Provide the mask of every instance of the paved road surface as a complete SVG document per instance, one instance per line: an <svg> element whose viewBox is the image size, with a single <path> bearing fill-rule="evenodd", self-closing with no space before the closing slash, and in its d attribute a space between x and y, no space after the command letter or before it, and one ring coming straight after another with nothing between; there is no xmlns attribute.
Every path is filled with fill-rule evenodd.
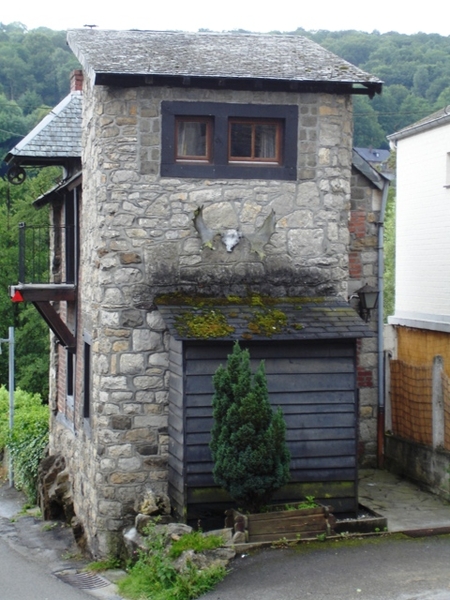
<svg viewBox="0 0 450 600"><path fill-rule="evenodd" d="M237 559L236 568L215 590L203 596L201 600L450 600L450 536L415 539L372 538L363 542L325 543L321 545L315 544L313 549L300 546L296 549L266 550L255 555Z"/></svg>
<svg viewBox="0 0 450 600"><path fill-rule="evenodd" d="M33 561L28 560L9 546L4 540L0 538L0 600L92 600L92 596L87 594L68 585L51 576L41 565Z"/></svg>
<svg viewBox="0 0 450 600"><path fill-rule="evenodd" d="M331 542L287 549L266 550L244 558L236 557L231 574L213 591L204 596L201 600L450 600L450 536L432 537L416 539L396 536L353 541ZM13 492L0 489L0 531L0 600L85 600L101 594L106 600L115 600L119 597L106 588L91 591L89 595L57 580L50 573L68 567L74 561L66 561L64 557L67 544L64 530L55 529L44 533L40 523L31 518L22 518L13 524L8 518L19 509L13 503L8 513L2 515L14 499Z"/></svg>

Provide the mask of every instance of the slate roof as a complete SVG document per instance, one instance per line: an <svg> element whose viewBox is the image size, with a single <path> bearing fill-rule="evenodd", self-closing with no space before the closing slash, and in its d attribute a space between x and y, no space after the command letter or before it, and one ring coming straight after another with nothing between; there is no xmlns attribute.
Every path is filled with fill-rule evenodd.
<svg viewBox="0 0 450 600"><path fill-rule="evenodd" d="M329 82L368 85L376 92L381 91L381 81L338 57L314 42L302 36L284 35L218 33L193 33L181 32L86 30L69 30L67 38L70 47L94 83L102 84L102 75L148 75L244 79L266 79L305 82Z"/></svg>
<svg viewBox="0 0 450 600"><path fill-rule="evenodd" d="M50 162L54 164L60 164L61 160L81 157L81 137L82 127L81 123L82 107L82 92L74 91L67 96L24 138L6 155L4 162L29 165L38 164L44 162Z"/></svg>
<svg viewBox="0 0 450 600"><path fill-rule="evenodd" d="M171 334L175 339L184 340L188 339L261 340L351 339L375 336L367 325L346 302L335 298L286 299L271 299L266 306L254 305L244 299L239 299L244 304L226 302L222 299L213 299L199 300L199 304L203 304L201 308L195 308L190 304L177 303L175 297L173 302L165 300L155 302ZM202 335L203 323L210 322L212 332L217 321L219 333L225 324L229 329L227 333L220 335Z"/></svg>
<svg viewBox="0 0 450 600"><path fill-rule="evenodd" d="M380 163L384 162L388 160L390 155L390 151L385 149L377 149L356 147L353 149L365 160L371 163Z"/></svg>
<svg viewBox="0 0 450 600"><path fill-rule="evenodd" d="M446 124L450 123L450 106L447 106L424 118L388 136L387 139L394 142L400 139L408 137L422 131L428 130Z"/></svg>
<svg viewBox="0 0 450 600"><path fill-rule="evenodd" d="M374 186L381 190L383 189L387 180L390 181L395 177L393 175L386 173L381 173L370 164L367 160L362 157L357 148L354 148L352 154L352 166L362 173L366 178L372 182Z"/></svg>
<svg viewBox="0 0 450 600"><path fill-rule="evenodd" d="M66 179L60 182L43 194L33 201L33 205L37 208L41 208L47 204L60 199L65 195L66 191L70 190L69 191L81 183L82 177L82 171L78 170L72 175Z"/></svg>

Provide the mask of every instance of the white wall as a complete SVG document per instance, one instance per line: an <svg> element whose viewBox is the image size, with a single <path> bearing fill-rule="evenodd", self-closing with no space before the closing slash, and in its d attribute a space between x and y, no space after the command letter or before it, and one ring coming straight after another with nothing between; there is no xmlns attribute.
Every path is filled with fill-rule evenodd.
<svg viewBox="0 0 450 600"><path fill-rule="evenodd" d="M450 187L444 187L449 183L447 172L447 153L450 153L450 123L398 141L397 166L396 267L396 297L394 322L400 319L410 319L420 321L430 321L430 329L446 329L450 324Z"/></svg>

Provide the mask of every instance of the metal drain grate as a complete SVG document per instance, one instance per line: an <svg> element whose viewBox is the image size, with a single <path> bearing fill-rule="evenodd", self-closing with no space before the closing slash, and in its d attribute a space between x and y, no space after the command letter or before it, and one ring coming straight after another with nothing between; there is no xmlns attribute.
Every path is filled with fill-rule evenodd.
<svg viewBox="0 0 450 600"><path fill-rule="evenodd" d="M91 572L65 571L55 572L54 575L64 582L78 589L96 589L110 585L110 582L103 577L95 573Z"/></svg>

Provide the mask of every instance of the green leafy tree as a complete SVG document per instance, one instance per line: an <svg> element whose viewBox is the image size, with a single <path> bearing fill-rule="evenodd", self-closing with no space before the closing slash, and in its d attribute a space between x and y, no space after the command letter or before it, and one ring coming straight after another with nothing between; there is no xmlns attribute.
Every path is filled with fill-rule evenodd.
<svg viewBox="0 0 450 600"><path fill-rule="evenodd" d="M48 395L48 365L49 333L47 325L32 304L24 303L16 304L11 302L8 287L18 282L18 224L22 222L39 227L48 227L49 217L47 208L37 211L32 204L35 199L53 186L60 173L58 168L47 168L31 174L22 185L15 186L0 178L0 337L4 338L8 337L8 327L13 326L15 330L16 385L30 392L40 393L45 399ZM8 356L6 351L0 355L0 384L8 385ZM49 261L48 247L41 247L38 256L33 256L43 264Z"/></svg>
<svg viewBox="0 0 450 600"><path fill-rule="evenodd" d="M250 356L248 350L242 350L236 341L232 354L228 356L227 366L218 368L213 378L215 393L213 397L213 410L214 424L212 429L210 446L214 463L213 475L216 483L227 490L240 507L250 512L259 512L270 500L274 492L288 482L290 477L289 470L290 456L285 439L286 426L280 407L274 414L268 398L267 383L263 361L252 378L250 364Z"/></svg>
<svg viewBox="0 0 450 600"><path fill-rule="evenodd" d="M428 65L420 65L417 69L414 75L413 80L413 90L416 95L424 97L427 93L427 91L430 85L430 70Z"/></svg>
<svg viewBox="0 0 450 600"><path fill-rule="evenodd" d="M0 456L7 445L13 459L15 486L25 492L30 502L36 503L36 488L39 464L44 455L48 441L49 415L48 406L44 406L40 394L31 394L20 389L16 389L14 396L15 411L14 416L14 426L12 431L9 430L9 394L5 387L0 386Z"/></svg>
<svg viewBox="0 0 450 600"><path fill-rule="evenodd" d="M436 101L435 106L435 110L438 110L449 105L450 103L450 86L443 89Z"/></svg>
<svg viewBox="0 0 450 600"><path fill-rule="evenodd" d="M354 101L354 146L359 147L365 147L380 148L387 147L387 141L383 130L378 120L378 116L368 98L360 96L355 96Z"/></svg>

